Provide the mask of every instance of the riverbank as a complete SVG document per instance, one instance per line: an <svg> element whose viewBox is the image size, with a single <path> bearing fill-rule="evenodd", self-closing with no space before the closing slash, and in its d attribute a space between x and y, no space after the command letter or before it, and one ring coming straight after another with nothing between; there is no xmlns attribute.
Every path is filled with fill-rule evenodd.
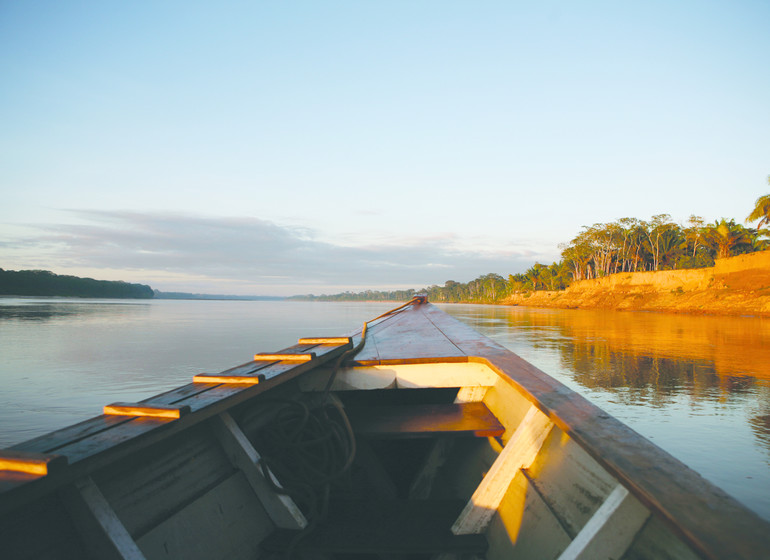
<svg viewBox="0 0 770 560"><path fill-rule="evenodd" d="M659 311L679 313L770 316L770 250L717 260L712 268L648 272L620 273L597 279L576 282L563 291L540 291L510 296L501 302L506 305L517 305L537 307L626 310L633 311Z"/></svg>

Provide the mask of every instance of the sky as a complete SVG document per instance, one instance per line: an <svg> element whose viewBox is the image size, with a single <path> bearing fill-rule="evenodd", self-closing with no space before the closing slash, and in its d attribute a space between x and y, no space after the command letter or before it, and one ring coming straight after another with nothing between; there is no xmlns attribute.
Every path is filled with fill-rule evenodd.
<svg viewBox="0 0 770 560"><path fill-rule="evenodd" d="M536 2L522 1L278 1L225 2L0 1L0 269L46 269L57 273L144 283L162 291L270 295L421 288L451 280L465 282L491 272L505 276L560 259L559 245L573 239L585 225L665 213L681 224L693 213L711 222L723 217L743 223L757 197L770 190L770 3L763 1Z"/></svg>

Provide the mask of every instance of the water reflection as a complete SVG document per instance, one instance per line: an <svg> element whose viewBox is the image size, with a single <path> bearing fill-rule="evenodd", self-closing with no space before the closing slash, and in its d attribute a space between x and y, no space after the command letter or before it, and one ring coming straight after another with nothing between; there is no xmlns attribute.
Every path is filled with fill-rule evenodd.
<svg viewBox="0 0 770 560"><path fill-rule="evenodd" d="M16 298L0 297L0 321L10 320L33 321L48 321L60 319L69 319L88 316L115 316L115 306L121 306L125 309L148 312L149 303L144 302L127 302L111 300L102 302L97 300L86 301L74 299L70 300L39 298Z"/></svg>

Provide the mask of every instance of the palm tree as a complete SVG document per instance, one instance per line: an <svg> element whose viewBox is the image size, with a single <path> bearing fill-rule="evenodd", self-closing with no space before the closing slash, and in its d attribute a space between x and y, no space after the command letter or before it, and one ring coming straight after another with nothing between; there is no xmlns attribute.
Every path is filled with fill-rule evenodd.
<svg viewBox="0 0 770 560"><path fill-rule="evenodd" d="M723 258L731 256L734 250L743 245L752 245L752 240L751 232L733 220L726 221L724 218L709 227L705 233L707 242L717 253L717 258Z"/></svg>
<svg viewBox="0 0 770 560"><path fill-rule="evenodd" d="M757 227L758 229L765 225L770 226L770 194L759 197L755 203L755 207L751 213L746 219L747 223L759 220ZM768 183L770 183L770 175L768 178Z"/></svg>

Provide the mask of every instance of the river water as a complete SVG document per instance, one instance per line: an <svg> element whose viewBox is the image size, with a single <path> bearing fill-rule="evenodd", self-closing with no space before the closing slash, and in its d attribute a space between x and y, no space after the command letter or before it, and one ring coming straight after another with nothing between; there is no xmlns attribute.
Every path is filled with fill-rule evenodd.
<svg viewBox="0 0 770 560"><path fill-rule="evenodd" d="M440 308L492 338L594 402L770 520L770 320L750 317L721 317L473 305L444 305ZM136 401L189 382L198 372L217 372L250 360L254 352L271 352L290 346L300 337L345 334L394 305L377 303L237 301L95 300L0 297L0 447L5 447L99 414L104 404L119 401Z"/></svg>

